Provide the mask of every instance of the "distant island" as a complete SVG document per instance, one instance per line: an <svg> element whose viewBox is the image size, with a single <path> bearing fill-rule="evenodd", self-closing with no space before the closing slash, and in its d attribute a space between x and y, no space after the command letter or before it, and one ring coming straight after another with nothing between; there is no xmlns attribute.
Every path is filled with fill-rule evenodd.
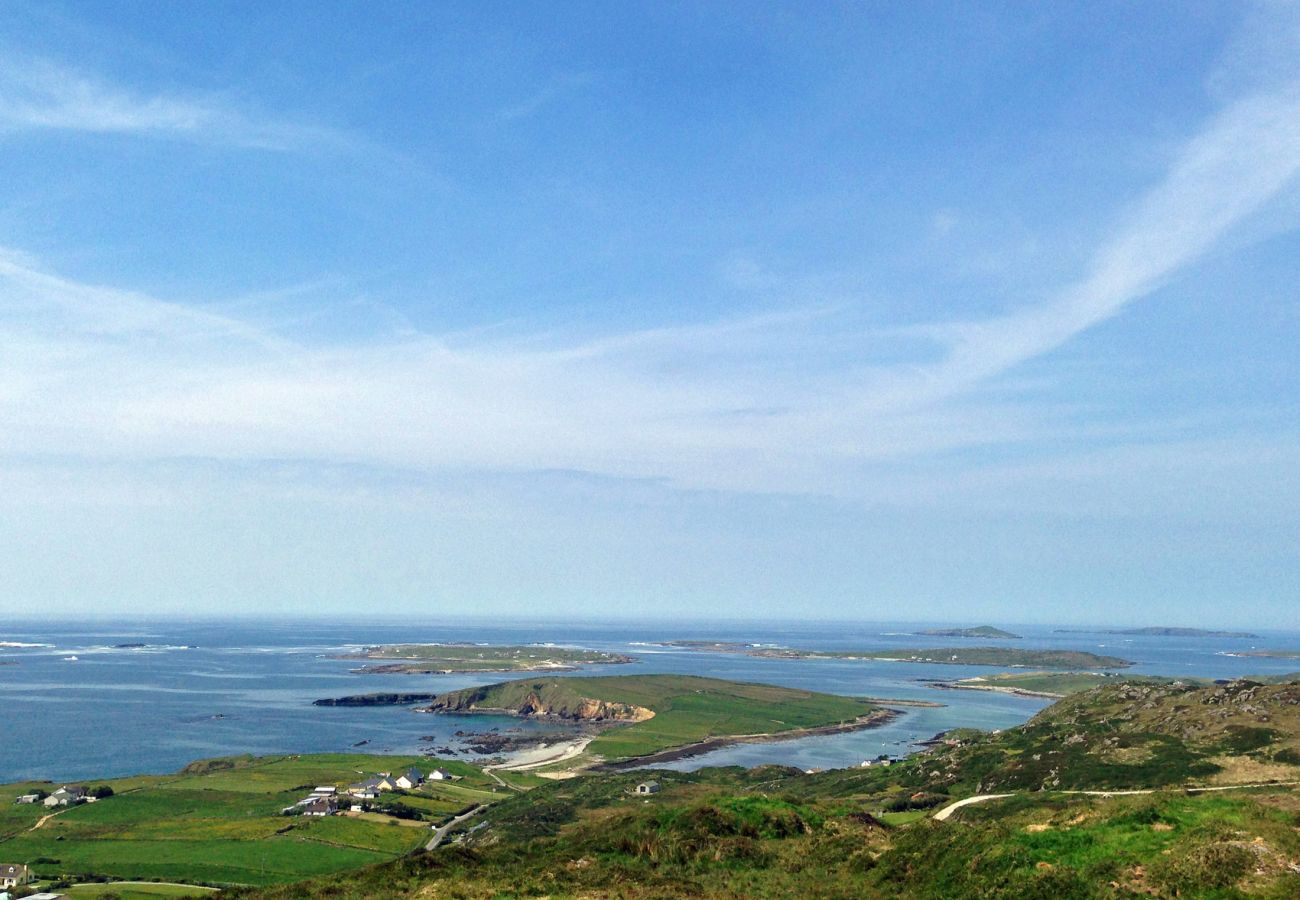
<svg viewBox="0 0 1300 900"><path fill-rule="evenodd" d="M940 664L1076 670L1124 668L1133 665L1131 661L1116 657L1099 655L1088 652L1067 650L1027 650L997 647L964 647L957 648L868 650L864 651L815 651L779 649L752 651L749 655L758 657L796 659L857 659Z"/></svg>
<svg viewBox="0 0 1300 900"><path fill-rule="evenodd" d="M367 647L357 653L341 655L338 659L375 660L394 660L394 662L364 666L351 670L359 674L439 674L485 672L571 671L584 666L631 663L634 657L610 652L550 646L492 646L458 643L441 644L404 644Z"/></svg>
<svg viewBox="0 0 1300 900"><path fill-rule="evenodd" d="M1119 683L1153 685L1190 685L1198 687L1210 687L1224 682L1205 677L1140 676L1093 672L1043 671L1039 672L1005 673L959 679L954 681L936 680L930 682L932 687L946 689L979 690L1056 699L1083 692L1105 685ZM1295 683L1300 680L1300 672L1277 675L1251 676L1239 681L1271 685ZM1300 658L1299 652L1283 658ZM1244 656L1253 654L1232 654Z"/></svg>
<svg viewBox="0 0 1300 900"><path fill-rule="evenodd" d="M1261 650L1240 651L1224 653L1225 656L1287 659L1300 659L1300 650L1274 650L1265 649Z"/></svg>
<svg viewBox="0 0 1300 900"><path fill-rule="evenodd" d="M922 630L914 633L923 636L998 639L1022 639L1022 636L991 626L985 625L976 627L964 628L943 628Z"/></svg>
<svg viewBox="0 0 1300 900"><path fill-rule="evenodd" d="M1132 666L1131 660L1072 650L1034 650L993 646L919 649L901 648L844 651L804 649L766 646L743 642L682 640L669 642L664 645L704 652L738 653L757 658L793 660L801 659L872 660L943 664L1067 670L1114 669ZM982 632L985 627L960 630L969 633Z"/></svg>
<svg viewBox="0 0 1300 900"><path fill-rule="evenodd" d="M1258 635L1247 632L1208 630L1195 628L1173 627L1143 627L1124 629L1055 629L1055 633L1068 634L1096 634L1130 636L1196 637L1253 638L1258 638Z"/></svg>

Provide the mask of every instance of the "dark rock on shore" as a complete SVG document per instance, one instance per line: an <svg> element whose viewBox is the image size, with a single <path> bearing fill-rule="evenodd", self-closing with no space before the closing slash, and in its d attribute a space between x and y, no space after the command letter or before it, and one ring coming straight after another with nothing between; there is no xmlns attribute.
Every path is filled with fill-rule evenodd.
<svg viewBox="0 0 1300 900"><path fill-rule="evenodd" d="M333 707L339 706L348 707L398 705L411 705L419 703L425 703L433 701L437 695L430 693L376 693L370 694L320 699L313 702L314 706Z"/></svg>

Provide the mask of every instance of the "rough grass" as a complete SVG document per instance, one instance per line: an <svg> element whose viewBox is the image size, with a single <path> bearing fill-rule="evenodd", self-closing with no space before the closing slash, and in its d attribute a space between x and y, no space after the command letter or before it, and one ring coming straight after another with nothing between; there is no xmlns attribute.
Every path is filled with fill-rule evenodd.
<svg viewBox="0 0 1300 900"><path fill-rule="evenodd" d="M119 900L155 900L160 897L179 898L191 898L206 897L212 895L212 889L185 885L130 883L88 884L90 883L59 890L73 898L89 898L93 897L112 898Z"/></svg>
<svg viewBox="0 0 1300 900"><path fill-rule="evenodd" d="M546 835L519 838L503 835L474 849L452 847L340 878L262 890L232 892L238 900L286 900L322 896L346 900L366 898L451 897L474 898L531 896L661 898L679 897L974 898L1060 898L1296 896L1300 881L1290 867L1300 854L1293 809L1272 808L1270 801L1295 802L1287 795L1235 798L1170 795L1152 799L1076 800L1037 797L984 819L952 824L923 821L889 828L860 815L828 815L822 807L768 795L709 793L706 781L673 781L666 794L649 803L604 795L602 804L577 806L569 820ZM748 777L735 776L729 790L742 791Z"/></svg>

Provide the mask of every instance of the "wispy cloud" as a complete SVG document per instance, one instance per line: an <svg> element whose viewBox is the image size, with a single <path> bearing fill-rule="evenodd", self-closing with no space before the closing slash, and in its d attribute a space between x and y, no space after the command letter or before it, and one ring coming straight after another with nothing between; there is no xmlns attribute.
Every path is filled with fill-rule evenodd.
<svg viewBox="0 0 1300 900"><path fill-rule="evenodd" d="M573 341L551 334L517 338L404 334L358 344L297 343L236 316L66 279L19 255L0 255L0 452L17 455L68 454L97 458L156 459L190 455L235 460L290 458L423 469L576 470L698 487L753 491L853 491L863 466L959 448L1025 441L1043 428L1031 411L987 388L1016 366L1050 352L1187 269L1233 229L1292 185L1300 168L1300 89L1290 84L1229 104L1173 155L1168 171L1127 210L1080 280L1041 305L980 321L938 323L920 331L932 342L920 351L877 353L878 348L915 333L845 329L842 309L815 308L690 328L670 327ZM185 107L129 102L96 114L90 93L61 112L66 121L120 127L189 129L211 121ZM6 101L2 113L11 120L53 115Z"/></svg>
<svg viewBox="0 0 1300 900"><path fill-rule="evenodd" d="M1230 230L1295 183L1300 167L1300 82L1291 82L1281 88L1243 99L1224 109L1185 144L1160 182L1134 204L1117 229L1095 253L1088 274L1049 302L985 321L940 323L911 330L927 335L948 346L947 358L897 390L918 399L932 399L961 390L1061 346L1078 334L1114 316L1198 260Z"/></svg>
<svg viewBox="0 0 1300 900"><path fill-rule="evenodd" d="M49 60L12 58L0 63L0 131L60 130L107 134L129 134L274 151L314 149L342 150L357 146L355 139L337 130L317 125L295 123L246 111L221 96L172 93L149 93L130 90Z"/></svg>
<svg viewBox="0 0 1300 900"><path fill-rule="evenodd" d="M527 97L498 111L497 119L502 122L513 122L535 116L545 108L559 101L570 94L593 83L595 79L591 73L575 72L556 75Z"/></svg>

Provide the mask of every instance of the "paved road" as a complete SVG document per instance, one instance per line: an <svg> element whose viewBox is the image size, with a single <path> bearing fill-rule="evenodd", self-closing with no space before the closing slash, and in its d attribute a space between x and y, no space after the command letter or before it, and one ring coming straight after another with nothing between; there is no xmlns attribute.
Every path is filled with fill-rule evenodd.
<svg viewBox="0 0 1300 900"><path fill-rule="evenodd" d="M425 846L426 850L431 851L437 848L443 841L451 830L462 822L482 812L487 806L480 806L468 812L454 818L442 826L436 829L431 839Z"/></svg>

